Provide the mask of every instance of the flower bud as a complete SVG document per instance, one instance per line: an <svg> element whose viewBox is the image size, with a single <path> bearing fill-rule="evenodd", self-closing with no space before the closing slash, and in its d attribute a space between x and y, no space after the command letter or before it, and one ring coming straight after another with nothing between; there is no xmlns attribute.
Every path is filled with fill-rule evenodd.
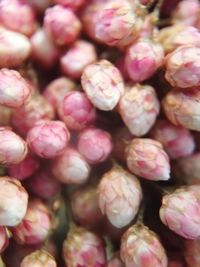
<svg viewBox="0 0 200 267"><path fill-rule="evenodd" d="M74 42L77 38L81 29L81 24L78 18L73 12L73 11L67 8L65 8L59 5L56 5L52 7L47 9L45 13L44 22L44 28L48 35L56 44L61 46L66 45L67 45Z"/></svg>
<svg viewBox="0 0 200 267"><path fill-rule="evenodd" d="M32 151L39 156L43 158L52 158L61 155L64 151L68 143L70 138L70 134L64 123L60 121L55 121L41 120L36 123L29 131L27 135L27 142Z"/></svg>
<svg viewBox="0 0 200 267"><path fill-rule="evenodd" d="M5 69L1 69L0 72L0 104L6 107L14 108L18 108L24 105L30 98L31 93L31 89L28 83L25 79L23 79L19 72L13 70Z"/></svg>
<svg viewBox="0 0 200 267"><path fill-rule="evenodd" d="M58 113L61 120L65 122L66 126L71 130L78 131L82 130L88 126L94 123L96 118L96 111L94 107L87 97L85 93L77 91L73 91L66 94L62 102L58 104Z"/></svg>
<svg viewBox="0 0 200 267"><path fill-rule="evenodd" d="M188 156L192 154L195 148L195 143L194 138L190 131L186 129L181 127L175 126L166 120L161 120L157 122L155 126L151 132L151 137L157 141L161 143L171 159L176 159L182 157Z"/></svg>
<svg viewBox="0 0 200 267"><path fill-rule="evenodd" d="M1 39L0 46L0 68L10 68L19 66L29 57L31 50L31 46L28 38L23 35L19 33L0 28L0 41Z"/></svg>
<svg viewBox="0 0 200 267"><path fill-rule="evenodd" d="M134 225L126 231L122 237L121 243L120 254L122 260L125 264L125 266L136 267L167 267L167 257L163 247L158 238L156 234L148 228L142 225Z"/></svg>
<svg viewBox="0 0 200 267"><path fill-rule="evenodd" d="M138 211L142 197L142 190L138 179L133 175L123 169L119 167L113 167L109 172L105 173L100 181L98 188L99 190L99 205L102 213L106 215L111 224L118 228L121 228L129 224L135 217Z"/></svg>
<svg viewBox="0 0 200 267"><path fill-rule="evenodd" d="M135 82L141 82L151 77L162 64L163 62L164 56L164 52L162 47L159 43L155 43L153 42L149 39L141 39L129 47L126 53L125 61L125 65L130 78Z"/></svg>
<svg viewBox="0 0 200 267"><path fill-rule="evenodd" d="M72 267L86 266L88 267L105 266L106 263L104 247L102 242L100 238L98 236L91 232L83 228L73 227L68 233L67 237L64 242L63 247L63 257L65 262L67 266Z"/></svg>
<svg viewBox="0 0 200 267"><path fill-rule="evenodd" d="M21 3L20 1L16 0L11 0L13 1L7 0L1 0L0 3L0 23L8 29L21 33L28 36L32 35L36 28L36 21L35 16L33 10L30 5Z"/></svg>
<svg viewBox="0 0 200 267"><path fill-rule="evenodd" d="M170 84L174 87L182 88L186 88L196 86L200 86L200 70L199 66L200 58L200 47L191 46L189 45L185 45L187 46L182 46L177 49L173 52L167 55L165 62L166 70L165 77Z"/></svg>
<svg viewBox="0 0 200 267"><path fill-rule="evenodd" d="M7 177L1 177L0 180L0 225L3 226L10 226L12 227L17 225L21 222L25 215L27 210L28 199L28 195L21 183L15 179Z"/></svg>
<svg viewBox="0 0 200 267"><path fill-rule="evenodd" d="M173 231L179 235L187 239L196 239L200 237L200 185L190 186L181 188L170 194L165 195L162 200L162 205L160 209L160 217L163 223L169 227Z"/></svg>
<svg viewBox="0 0 200 267"><path fill-rule="evenodd" d="M152 139L143 138L134 138L127 148L127 165L129 169L132 173L140 176L146 179L154 181L164 180L168 180L170 177L170 165L168 156L163 149L161 143L158 142Z"/></svg>
<svg viewBox="0 0 200 267"><path fill-rule="evenodd" d="M141 136L146 134L150 130L154 123L159 113L160 107L154 88L148 85L136 85L129 88L121 98L119 102L119 112L124 122L131 133L136 136Z"/></svg>
<svg viewBox="0 0 200 267"><path fill-rule="evenodd" d="M200 131L200 89L195 87L190 89L183 91L174 90L168 93L165 97L162 102L164 111L166 115L170 122L177 126L181 126L192 130Z"/></svg>
<svg viewBox="0 0 200 267"><path fill-rule="evenodd" d="M105 110L106 111L114 109L123 93L124 93L124 86L121 74L120 74L119 70L108 61L106 60L102 60L98 62L90 65L86 67L81 78L81 81L83 89L94 106L101 110Z"/></svg>
<svg viewBox="0 0 200 267"><path fill-rule="evenodd" d="M13 237L16 241L17 243L22 244L32 245L37 244L43 242L46 238L50 230L51 225L50 214L50 213L47 207L39 200L31 200L28 205L28 208L26 214L21 223L12 229Z"/></svg>
<svg viewBox="0 0 200 267"><path fill-rule="evenodd" d="M57 267L57 265L55 259L47 252L43 250L36 250L36 251L26 256L22 261L20 267L53 267Z"/></svg>
<svg viewBox="0 0 200 267"><path fill-rule="evenodd" d="M88 164L79 152L72 148L67 147L69 148L66 148L63 154L55 159L53 162L52 167L52 172L56 179L61 182L63 183L70 184L80 184L84 183L88 180L89 176L91 170L89 165Z"/></svg>
<svg viewBox="0 0 200 267"><path fill-rule="evenodd" d="M88 163L93 164L97 164L103 162L107 159L110 154L112 150L112 141L111 137L109 133L103 130L96 128L87 128L80 133L78 137L78 142L77 144L79 152L84 156Z"/></svg>
<svg viewBox="0 0 200 267"><path fill-rule="evenodd" d="M83 73L84 69L87 65L91 64L97 60L97 56L94 45L91 43L87 42L83 40L80 40L75 42L71 48L62 56L60 61L61 63L61 67L63 72L70 77L75 79L79 79Z"/></svg>
<svg viewBox="0 0 200 267"><path fill-rule="evenodd" d="M0 163L6 165L10 165L17 164L24 160L26 156L28 151L26 142L19 136L17 135L12 131L8 128L2 127L0 127Z"/></svg>

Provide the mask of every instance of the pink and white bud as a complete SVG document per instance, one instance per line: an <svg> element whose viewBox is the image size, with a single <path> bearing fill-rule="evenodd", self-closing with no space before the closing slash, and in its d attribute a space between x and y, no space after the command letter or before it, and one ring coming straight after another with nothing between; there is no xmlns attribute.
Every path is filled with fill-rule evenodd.
<svg viewBox="0 0 200 267"><path fill-rule="evenodd" d="M120 98L118 109L122 119L129 130L133 135L137 136L141 136L147 134L155 122L160 110L159 102L155 91L153 87L148 85L136 85L127 89L124 95Z"/></svg>
<svg viewBox="0 0 200 267"><path fill-rule="evenodd" d="M30 100L31 90L29 83L20 75L20 73L14 70L6 69L1 69L0 72L0 104L7 107L14 108L18 108L22 106L27 102Z"/></svg>
<svg viewBox="0 0 200 267"><path fill-rule="evenodd" d="M184 243L184 249L183 251L184 257L188 267L198 267L200 264L200 257L199 253L200 249L200 240L198 239L196 240L185 240Z"/></svg>
<svg viewBox="0 0 200 267"><path fill-rule="evenodd" d="M106 215L111 224L118 228L121 228L129 224L135 217L139 209L140 204L142 199L142 191L139 180L133 175L126 171L122 168L118 167L113 167L109 172L105 173L100 181L98 188L99 192L99 205L102 213Z"/></svg>
<svg viewBox="0 0 200 267"><path fill-rule="evenodd" d="M48 84L43 93L43 95L54 108L57 109L58 103L59 103L63 100L65 95L69 92L74 90L76 86L75 83L71 80L65 77L61 77L54 80Z"/></svg>
<svg viewBox="0 0 200 267"><path fill-rule="evenodd" d="M25 215L27 210L28 199L28 195L24 188L21 184L20 182L13 178L7 177L1 177L0 180L0 225L3 226L10 226L12 227L17 225L21 222Z"/></svg>
<svg viewBox="0 0 200 267"><path fill-rule="evenodd" d="M38 244L44 241L49 233L49 232L51 228L51 222L50 213L46 205L39 200L38 199L36 200L32 200L29 202L27 211L25 216L20 224L13 228L12 229L13 238L15 239L18 244L22 244L31 245Z"/></svg>
<svg viewBox="0 0 200 267"><path fill-rule="evenodd" d="M86 2L87 4L87 0L55 0L53 1L57 4L63 5L63 6L74 10L78 9L84 5Z"/></svg>
<svg viewBox="0 0 200 267"><path fill-rule="evenodd" d="M90 173L91 169L89 165L80 153L76 150L70 147L66 148L63 154L55 159L52 164L52 172L56 179L61 182L63 183L70 184L80 184L84 183L88 180Z"/></svg>
<svg viewBox="0 0 200 267"><path fill-rule="evenodd" d="M84 70L87 65L91 64L97 60L97 56L94 45L93 44L83 40L80 40L75 42L71 48L60 58L61 68L64 74L69 75L69 77L76 79L80 78Z"/></svg>
<svg viewBox="0 0 200 267"><path fill-rule="evenodd" d="M9 241L8 233L6 228L1 226L0 227L0 253L1 253L7 248Z"/></svg>
<svg viewBox="0 0 200 267"><path fill-rule="evenodd" d="M200 131L200 89L195 87L190 89L183 91L174 90L168 93L165 97L162 102L164 111L166 115L170 122L177 126L181 126L192 130Z"/></svg>
<svg viewBox="0 0 200 267"><path fill-rule="evenodd" d="M167 267L167 257L164 249L157 235L152 231L148 228L142 225L138 225L136 224L129 228L123 235L121 241L120 255L122 260L127 267Z"/></svg>
<svg viewBox="0 0 200 267"><path fill-rule="evenodd" d="M53 267L57 267L56 261L55 260L49 253L44 250L37 250L32 253L26 256L22 261L20 267Z"/></svg>
<svg viewBox="0 0 200 267"><path fill-rule="evenodd" d="M48 35L52 40L55 43L60 46L67 45L72 43L78 38L81 28L81 23L78 18L73 12L71 9L65 8L59 5L56 5L52 7L47 9L45 13L44 20L44 28Z"/></svg>
<svg viewBox="0 0 200 267"><path fill-rule="evenodd" d="M14 112L12 116L12 124L17 130L20 134L25 135L26 135L28 131L32 128L34 124L40 120L50 120L54 118L55 114L54 115L54 110L52 106L43 96L38 94L31 98L31 100L25 105Z"/></svg>
<svg viewBox="0 0 200 267"><path fill-rule="evenodd" d="M170 177L170 165L168 156L160 143L152 139L144 138L135 138L127 147L127 164L128 168L132 173L142 177L148 180L157 181L162 180L167 181Z"/></svg>
<svg viewBox="0 0 200 267"><path fill-rule="evenodd" d="M30 178L28 182L28 186L31 192L35 194L38 197L47 200L56 195L60 190L61 189L60 184L54 177L50 171L46 169L41 169L33 175L34 176Z"/></svg>
<svg viewBox="0 0 200 267"><path fill-rule="evenodd" d="M65 122L66 126L71 130L78 131L82 130L95 122L96 118L96 111L94 107L87 97L85 93L77 91L73 91L66 94L63 100L58 106L58 113L61 120Z"/></svg>
<svg viewBox="0 0 200 267"><path fill-rule="evenodd" d="M174 167L173 172L176 178L182 181L188 185L200 184L200 163L199 165L200 159L200 153L198 152L192 155L185 157L176 161L175 165L172 167Z"/></svg>
<svg viewBox="0 0 200 267"><path fill-rule="evenodd" d="M79 227L73 227L68 233L67 237L64 242L63 247L63 258L65 262L66 265L72 267L78 267L80 266L85 267L104 267L106 263L106 261L104 247L102 240L96 235L93 233L83 228Z"/></svg>
<svg viewBox="0 0 200 267"><path fill-rule="evenodd" d="M171 159L175 159L191 155L194 151L195 147L195 141L193 136L190 132L190 131L186 129L181 127L175 126L166 120L161 120L157 122L155 126L151 132L151 137L157 141L161 143Z"/></svg>
<svg viewBox="0 0 200 267"><path fill-rule="evenodd" d="M106 267L125 267L125 266L118 255L114 255L107 263Z"/></svg>
<svg viewBox="0 0 200 267"><path fill-rule="evenodd" d="M176 49L181 46L189 45L197 47L200 47L200 33L198 29L194 27L190 26L185 27L184 25L179 24L175 24L175 25L167 27L164 28L159 31L159 35L158 35L160 43L162 44L166 53L172 52Z"/></svg>
<svg viewBox="0 0 200 267"><path fill-rule="evenodd" d="M28 131L27 138L27 142L30 148L34 153L40 157L45 158L53 158L62 154L67 146L70 139L70 134L64 123L60 121L54 121L42 120L35 123L35 125Z"/></svg>
<svg viewBox="0 0 200 267"><path fill-rule="evenodd" d="M190 46L191 45L186 45L180 47L173 52L167 55L166 59L165 60L165 66L166 68L165 77L170 84L174 87L182 88L186 88L196 86L200 86L200 47Z"/></svg>
<svg viewBox="0 0 200 267"><path fill-rule="evenodd" d="M88 163L93 164L97 164L105 161L109 156L112 150L112 142L111 135L107 132L98 128L87 128L80 133L78 137L77 146L79 151L82 155L86 159Z"/></svg>
<svg viewBox="0 0 200 267"><path fill-rule="evenodd" d="M28 178L34 174L38 169L40 165L40 164L37 158L31 154L29 153L28 153L25 159L16 165L10 166L8 170L8 172L11 177L15 177L16 179L21 181Z"/></svg>
<svg viewBox="0 0 200 267"><path fill-rule="evenodd" d="M28 151L26 142L19 136L13 132L13 131L8 128L2 127L0 127L0 163L4 165L10 165L17 164L24 160L26 156Z"/></svg>
<svg viewBox="0 0 200 267"><path fill-rule="evenodd" d="M53 42L47 35L43 29L41 28L42 29L38 29L32 36L30 40L31 44L32 52L32 56L33 60L45 67L47 68L51 68L52 67L57 63L59 56L59 51L58 49Z"/></svg>
<svg viewBox="0 0 200 267"><path fill-rule="evenodd" d="M114 133L113 140L113 152L115 157L119 160L124 163L126 162L126 147L134 137L126 127L123 127L116 129Z"/></svg>
<svg viewBox="0 0 200 267"><path fill-rule="evenodd" d="M0 28L0 41L1 39L0 46L0 68L8 68L17 67L21 65L29 56L31 51L31 45L29 39L25 36L19 33Z"/></svg>
<svg viewBox="0 0 200 267"><path fill-rule="evenodd" d="M195 26L198 21L200 18L199 14L200 4L198 0L182 0L184 1L180 1L176 8L173 10L173 14L172 14L174 22L175 23L180 23L187 26L187 25L194 26Z"/></svg>
<svg viewBox="0 0 200 267"><path fill-rule="evenodd" d="M160 215L161 221L173 231L179 235L187 239L196 239L200 237L200 185L191 186L185 187L178 189L172 193L164 196L162 200L162 205L160 209Z"/></svg>
<svg viewBox="0 0 200 267"><path fill-rule="evenodd" d="M109 1L104 3L98 11L97 18L96 16L95 33L96 37L103 43L110 46L126 47L132 43L138 38L139 34L142 27L142 19L137 15L139 7L138 4L134 3L134 9L128 1Z"/></svg>
<svg viewBox="0 0 200 267"><path fill-rule="evenodd" d="M78 189L72 194L71 199L71 206L73 217L77 223L78 222L81 226L92 228L98 225L102 220L103 216L99 208L98 199L98 195L97 188L92 186L86 186L79 189Z"/></svg>
<svg viewBox="0 0 200 267"><path fill-rule="evenodd" d="M81 80L82 86L88 97L95 107L101 110L108 111L114 109L124 92L124 86L122 77L118 69L107 60L101 60L98 62L90 65L86 67L82 75Z"/></svg>
<svg viewBox="0 0 200 267"><path fill-rule="evenodd" d="M25 35L30 36L32 35L36 28L36 20L34 12L30 5L26 4L23 3L17 0L1 0L0 3L0 21L1 25L2 25L8 29L21 33Z"/></svg>
<svg viewBox="0 0 200 267"><path fill-rule="evenodd" d="M164 52L162 47L159 43L155 43L153 42L149 39L140 39L135 43L130 46L127 50L125 60L125 65L130 78L135 82L141 82L148 79L152 77L152 76L162 64L163 62L164 56Z"/></svg>

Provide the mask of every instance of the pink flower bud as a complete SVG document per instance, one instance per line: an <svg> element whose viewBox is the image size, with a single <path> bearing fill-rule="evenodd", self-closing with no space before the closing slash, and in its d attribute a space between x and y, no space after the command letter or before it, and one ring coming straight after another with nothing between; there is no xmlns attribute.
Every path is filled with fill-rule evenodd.
<svg viewBox="0 0 200 267"><path fill-rule="evenodd" d="M198 29L194 27L190 26L185 27L184 25L179 24L175 24L175 25L161 29L159 32L159 40L164 47L165 52L168 53L173 51L177 48L184 45L189 45L193 46L200 47L200 33Z"/></svg>
<svg viewBox="0 0 200 267"><path fill-rule="evenodd" d="M31 50L31 46L28 38L23 35L19 33L0 28L0 68L10 68L19 66L29 57Z"/></svg>
<svg viewBox="0 0 200 267"><path fill-rule="evenodd" d="M35 194L38 197L43 199L47 199L47 200L56 195L60 190L61 189L60 184L53 176L51 172L46 169L42 169L40 170L34 174L34 176L30 178L28 182L28 186L31 192Z"/></svg>
<svg viewBox="0 0 200 267"><path fill-rule="evenodd" d="M134 6L134 10L131 5L128 1L108 1L99 9L98 14L96 19L95 30L95 34L100 41L110 46L115 46L122 47L127 46L137 39L142 26L142 22L141 18L137 15L139 7L135 2Z"/></svg>
<svg viewBox="0 0 200 267"><path fill-rule="evenodd" d="M136 85L127 89L125 93L121 98L119 102L119 112L124 122L131 133L136 136L141 136L146 134L151 128L154 124L159 113L160 107L154 88L148 85Z"/></svg>
<svg viewBox="0 0 200 267"><path fill-rule="evenodd" d="M43 29L38 29L32 36L30 40L31 41L32 53L32 58L38 63L47 68L50 68L54 66L58 60L59 56L59 52L58 48L54 45L53 41L49 38Z"/></svg>
<svg viewBox="0 0 200 267"><path fill-rule="evenodd" d="M194 154L183 158L178 160L173 167L174 167L173 171L176 178L185 183L189 185L198 184L200 184L200 163L199 165L200 159L200 153L198 152Z"/></svg>
<svg viewBox="0 0 200 267"><path fill-rule="evenodd" d="M80 184L84 183L88 180L90 172L90 167L83 157L81 155L79 152L72 148L67 148L62 155L58 157L53 161L52 168L52 172L56 179L60 181L61 182L68 184Z"/></svg>
<svg viewBox="0 0 200 267"><path fill-rule="evenodd" d="M160 209L160 217L163 223L169 227L173 231L179 235L187 239L196 239L200 237L200 185L190 186L181 188L170 194L165 195L162 200L162 205Z"/></svg>
<svg viewBox="0 0 200 267"><path fill-rule="evenodd" d="M25 104L30 99L31 89L28 82L27 83L25 79L23 79L19 72L13 70L5 69L1 69L0 72L0 104L11 108L18 108Z"/></svg>
<svg viewBox="0 0 200 267"><path fill-rule="evenodd" d="M99 208L98 201L98 195L97 190L95 187L91 186L86 186L77 190L72 194L71 199L71 206L73 217L81 226L89 227L89 228L97 226L102 220L103 216Z"/></svg>
<svg viewBox="0 0 200 267"><path fill-rule="evenodd" d="M32 128L34 124L40 120L50 120L54 118L54 112L53 108L49 102L41 95L35 95L26 105L16 110L16 111L12 116L12 124L17 130L20 134L25 135L27 134L28 130Z"/></svg>
<svg viewBox="0 0 200 267"><path fill-rule="evenodd" d="M88 42L81 40L75 42L71 48L61 57L61 67L63 72L73 78L76 79L80 78L86 66L96 61L97 60L97 56L94 45Z"/></svg>
<svg viewBox="0 0 200 267"><path fill-rule="evenodd" d="M53 267L57 267L57 265L55 259L47 252L43 250L36 250L36 251L26 256L22 261L20 267Z"/></svg>
<svg viewBox="0 0 200 267"><path fill-rule="evenodd" d="M171 159L176 159L178 158L187 156L192 154L195 148L195 143L194 138L190 132L187 129L180 127L175 126L166 120L161 120L157 122L155 126L151 132L151 137L161 143Z"/></svg>
<svg viewBox="0 0 200 267"><path fill-rule="evenodd" d="M56 5L46 10L44 20L44 26L45 30L51 39L58 45L67 45L74 42L77 39L81 29L81 24L78 18L73 12L73 11L67 8L65 8L59 5Z"/></svg>
<svg viewBox="0 0 200 267"><path fill-rule="evenodd" d="M1 253L5 250L8 245L9 241L8 234L6 228L1 226L0 229L0 253Z"/></svg>
<svg viewBox="0 0 200 267"><path fill-rule="evenodd" d="M76 91L72 91L72 92L67 93L63 100L63 102L58 105L58 111L60 119L65 122L66 125L70 130L79 131L90 125L94 123L96 118L96 110L87 97L85 93Z"/></svg>
<svg viewBox="0 0 200 267"><path fill-rule="evenodd" d="M80 133L78 137L78 144L77 144L79 152L81 153L90 164L95 164L103 162L107 159L110 154L112 150L112 142L111 137L109 133L103 130L96 128L87 128Z"/></svg>
<svg viewBox="0 0 200 267"><path fill-rule="evenodd" d="M44 241L50 231L51 225L50 213L47 207L39 200L31 200L28 205L27 213L21 223L12 229L13 237L16 241L17 243L31 245L40 243Z"/></svg>
<svg viewBox="0 0 200 267"><path fill-rule="evenodd" d="M119 160L124 163L126 162L126 147L130 142L133 138L133 136L130 132L126 127L122 127L115 130L117 131L114 132L113 141L114 145L113 146L113 152L115 157Z"/></svg>
<svg viewBox="0 0 200 267"><path fill-rule="evenodd" d="M158 142L152 139L143 138L135 138L130 144L127 148L127 163L129 170L135 174L140 176L146 179L155 181L164 180L168 180L170 177L170 167L169 160L168 156L163 149L161 143Z"/></svg>
<svg viewBox="0 0 200 267"><path fill-rule="evenodd" d="M114 255L107 263L106 267L125 267L125 266L118 255Z"/></svg>
<svg viewBox="0 0 200 267"><path fill-rule="evenodd" d="M28 151L26 142L19 136L17 135L12 131L8 128L0 127L0 163L6 165L18 164L19 163L24 160L26 156Z"/></svg>
<svg viewBox="0 0 200 267"><path fill-rule="evenodd" d="M15 177L16 179L21 181L28 178L29 177L33 175L35 171L39 168L39 162L37 158L29 153L30 154L27 154L26 158L22 161L16 165L11 166L8 170L9 174L11 177Z"/></svg>
<svg viewBox="0 0 200 267"><path fill-rule="evenodd" d="M196 239L198 240L185 240L184 243L184 252L183 250L184 257L188 267L199 267L200 263L199 250L200 252L200 240ZM180 267L182 267L181 265Z"/></svg>
<svg viewBox="0 0 200 267"><path fill-rule="evenodd" d="M200 70L199 66L200 58L200 47L189 46L185 45L187 46L182 46L177 49L173 52L167 56L165 61L166 69L165 77L170 84L175 87L182 88L186 88L196 86L200 86Z"/></svg>
<svg viewBox="0 0 200 267"><path fill-rule="evenodd" d="M22 4L20 1L16 0L1 0L0 3L0 23L4 26L9 29L23 34L29 36L35 31L36 27L36 21L34 13L32 8L27 4Z"/></svg>
<svg viewBox="0 0 200 267"><path fill-rule="evenodd" d="M103 244L101 240L98 236L91 232L83 228L73 227L68 233L66 240L64 241L63 248L63 257L65 262L67 266L76 267L82 266L83 267L104 267L106 262L104 249Z"/></svg>
<svg viewBox="0 0 200 267"><path fill-rule="evenodd" d="M61 77L54 80L50 83L48 84L43 93L43 95L55 109L57 108L58 104L59 103L63 100L65 95L69 92L75 89L75 83L71 80L65 77Z"/></svg>
<svg viewBox="0 0 200 267"><path fill-rule="evenodd" d="M71 9L75 9L75 10L81 7L86 3L87 3L87 0L55 0L53 1L57 4L59 4Z"/></svg>
<svg viewBox="0 0 200 267"><path fill-rule="evenodd" d="M134 225L127 230L124 234L122 238L121 243L120 255L122 260L125 264L125 266L134 267L167 267L167 257L165 251L156 234L148 228L142 225Z"/></svg>
<svg viewBox="0 0 200 267"><path fill-rule="evenodd" d="M28 199L28 195L21 183L15 179L7 177L1 177L0 180L0 225L7 226L15 226L17 225L21 222L25 215L27 210Z"/></svg>
<svg viewBox="0 0 200 267"><path fill-rule="evenodd" d="M200 131L200 92L199 88L191 88L191 89L183 91L174 90L168 93L165 97L162 102L165 114L167 117L173 124L177 126L181 126L192 130Z"/></svg>
<svg viewBox="0 0 200 267"><path fill-rule="evenodd" d="M90 100L98 109L108 111L114 109L123 93L124 93L124 86L122 77L118 69L107 60L100 60L99 62L90 65L86 67L83 73L81 80L82 86L87 95Z"/></svg>
<svg viewBox="0 0 200 267"><path fill-rule="evenodd" d="M125 65L130 78L135 82L140 82L146 80L151 77L162 64L163 62L164 56L164 52L162 46L158 43L154 43L148 39L141 39L129 47L126 53L125 61Z"/></svg>
<svg viewBox="0 0 200 267"><path fill-rule="evenodd" d="M133 175L123 169L119 167L113 167L109 172L105 173L100 181L98 188L99 190L99 205L102 213L106 215L111 224L118 228L121 228L129 224L135 217L138 211L142 197L142 190L138 179Z"/></svg>
<svg viewBox="0 0 200 267"><path fill-rule="evenodd" d="M27 142L32 151L37 155L43 158L52 158L58 156L63 153L68 143L70 138L70 134L64 123L60 121L55 121L41 120L36 123L29 131L27 135Z"/></svg>

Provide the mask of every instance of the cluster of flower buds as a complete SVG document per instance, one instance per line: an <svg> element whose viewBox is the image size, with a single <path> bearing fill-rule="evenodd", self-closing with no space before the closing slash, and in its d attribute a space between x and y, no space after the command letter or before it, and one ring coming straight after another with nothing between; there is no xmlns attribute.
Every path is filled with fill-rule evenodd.
<svg viewBox="0 0 200 267"><path fill-rule="evenodd" d="M200 267L200 0L0 0L0 267Z"/></svg>

